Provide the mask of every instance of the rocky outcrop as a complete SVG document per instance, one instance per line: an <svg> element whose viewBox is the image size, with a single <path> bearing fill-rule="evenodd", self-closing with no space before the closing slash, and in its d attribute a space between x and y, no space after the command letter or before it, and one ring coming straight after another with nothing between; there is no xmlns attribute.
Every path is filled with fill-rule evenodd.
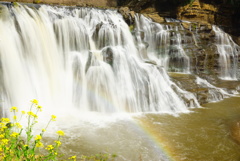
<svg viewBox="0 0 240 161"><path fill-rule="evenodd" d="M226 32L232 35L236 43L240 44L240 9L239 11L240 1L238 0L227 1L225 0L183 0L179 1L173 0L163 0L159 1L155 0L118 0L118 5L123 6L127 6L130 10L148 15L148 17L152 18L155 22L163 22L157 17L168 17L195 22L199 22L203 24L214 24L219 26Z"/></svg>
<svg viewBox="0 0 240 161"><path fill-rule="evenodd" d="M191 21L193 22L197 22L212 23L212 25L215 21L215 16L217 9L215 6L208 4L203 4L205 3L200 4L199 0L196 0L192 3L188 4L184 6L180 6L178 9L177 16L178 19Z"/></svg>
<svg viewBox="0 0 240 161"><path fill-rule="evenodd" d="M161 23L165 22L165 19L162 17L156 12L152 13L144 13L143 15L146 17L151 18L154 22Z"/></svg>
<svg viewBox="0 0 240 161"><path fill-rule="evenodd" d="M215 24L219 26L225 30L227 32L233 35L240 36L239 29L240 25L239 20L233 17L239 17L238 12L234 7L228 4L220 3L221 4L211 3L207 3L204 1L200 0L196 0L192 3L190 3L184 6L182 6L178 7L177 14L177 18L183 20L191 21L196 22L202 22L206 23Z"/></svg>
<svg viewBox="0 0 240 161"><path fill-rule="evenodd" d="M134 21L135 16L135 12L130 10L128 7L120 7L118 10L118 11L123 17L128 24L132 24Z"/></svg>
<svg viewBox="0 0 240 161"><path fill-rule="evenodd" d="M129 9L139 13L144 12L146 12L144 13L151 11L149 12L153 12L157 11L155 9L155 0L118 0L118 6L125 6L129 7Z"/></svg>

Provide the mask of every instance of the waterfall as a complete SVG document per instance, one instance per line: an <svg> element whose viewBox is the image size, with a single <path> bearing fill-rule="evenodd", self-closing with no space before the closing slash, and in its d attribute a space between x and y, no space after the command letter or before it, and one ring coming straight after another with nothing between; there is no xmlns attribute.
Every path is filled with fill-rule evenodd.
<svg viewBox="0 0 240 161"><path fill-rule="evenodd" d="M121 15L115 10L102 10L86 8L54 7L43 5L37 8L19 5L20 6L1 6L2 11L0 22L0 67L1 80L0 89L3 107L15 106L24 107L28 101L34 98L40 100L41 104L51 109L78 109L82 111L113 112L183 112L187 111L188 107L186 102L194 102L194 106L198 105L194 96L190 93L182 90L170 80L165 70L162 66L169 68L167 64L171 64L171 59L176 59L178 63L174 65L177 71L185 72L189 71L188 58L184 53L180 46L179 41L180 37L176 35L175 53L163 46L166 41L169 41L169 33L167 28L151 22L142 16L138 17L141 21L139 20L136 31L140 34L142 29L150 37L140 38L137 41L132 35L128 26L124 21ZM156 43L161 46L161 50L155 52L156 46L152 34L163 39ZM160 62L158 65L145 60L151 60L152 55L160 55L156 60ZM143 49L144 41L151 42L147 50ZM173 57L168 57L165 53L171 53ZM151 33L155 27L157 34ZM147 53L145 58L143 51ZM184 65L180 65L183 61Z"/></svg>
<svg viewBox="0 0 240 161"><path fill-rule="evenodd" d="M151 19L147 18L142 15L136 15L135 19L136 23L136 31L138 46L141 50L144 45L146 51L141 54L144 59L153 61L162 66L168 71L175 72L190 73L190 59L186 54L183 48L182 43L182 39L181 30L185 30L181 26L175 25L177 26L164 25L153 22Z"/></svg>
<svg viewBox="0 0 240 161"><path fill-rule="evenodd" d="M215 102L225 99L223 98L227 98L231 96L235 96L234 95L229 93L225 91L223 90L225 89L219 88L211 84L206 80L202 79L198 77L196 79L196 83L202 88L207 88L208 90L208 94L207 101L210 102Z"/></svg>
<svg viewBox="0 0 240 161"><path fill-rule="evenodd" d="M213 26L213 31L215 32L216 36L216 43L217 49L219 56L219 75L220 79L229 80L236 80L239 78L238 73L238 59L240 48L237 44L235 44L231 37L216 26Z"/></svg>

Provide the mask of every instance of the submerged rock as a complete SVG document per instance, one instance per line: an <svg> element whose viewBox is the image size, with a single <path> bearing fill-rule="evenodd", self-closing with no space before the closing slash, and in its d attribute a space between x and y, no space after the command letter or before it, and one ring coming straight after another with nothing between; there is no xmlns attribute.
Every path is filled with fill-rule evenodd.
<svg viewBox="0 0 240 161"><path fill-rule="evenodd" d="M233 123L233 126L232 124L230 131L231 129L231 136L239 145L240 143L240 121L237 121Z"/></svg>

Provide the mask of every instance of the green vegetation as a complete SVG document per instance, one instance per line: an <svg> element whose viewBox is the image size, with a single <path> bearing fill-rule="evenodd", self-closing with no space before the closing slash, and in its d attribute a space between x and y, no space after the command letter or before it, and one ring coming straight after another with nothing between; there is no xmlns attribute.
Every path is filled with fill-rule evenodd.
<svg viewBox="0 0 240 161"><path fill-rule="evenodd" d="M43 2L40 0L35 0L32 2L38 4L41 3Z"/></svg>
<svg viewBox="0 0 240 161"><path fill-rule="evenodd" d="M46 130L51 122L56 121L56 116L52 115L47 124L45 128L41 130L41 132L37 135L33 135L33 127L37 122L38 116L37 114L42 111L42 106L39 105L37 100L33 98L31 106L28 112L22 110L20 116L18 120L18 107L11 107L10 112L14 113L13 114L12 120L9 118L1 118L0 121L0 160L7 161L48 161L52 161L59 160L62 155L58 153L60 145L62 144L61 139L65 134L62 130L56 131L57 137L53 144L48 145L44 145L42 139ZM92 156L84 156L84 155L79 158L82 161L102 161L113 160L117 155L104 154L100 153ZM25 128L20 124L21 118L26 118L27 124ZM74 161L77 161L77 156L72 156L67 159Z"/></svg>
<svg viewBox="0 0 240 161"><path fill-rule="evenodd" d="M56 121L56 116L52 115L48 123L45 128L41 131L39 135L33 135L33 128L37 121L38 117L37 113L42 111L42 107L38 103L38 101L34 99L30 108L29 112L22 111L19 120L17 115L18 111L18 107L13 107L9 110L14 113L12 120L8 118L1 118L0 129L0 143L1 141L0 148L0 160L8 161L17 160L25 160L29 161L42 160L55 160L58 156L58 150L61 144L60 138L65 135L63 131L57 131L58 136L53 145L44 145L41 140L47 128L52 121ZM26 117L27 121L27 127L23 128L20 122L23 117ZM39 150L44 148L48 152L44 155L38 154ZM27 137L21 137L25 133Z"/></svg>
<svg viewBox="0 0 240 161"><path fill-rule="evenodd" d="M134 25L130 25L129 28L129 29L131 33L134 29Z"/></svg>
<svg viewBox="0 0 240 161"><path fill-rule="evenodd" d="M19 7L19 3L15 2L13 2L13 6L17 7L18 5Z"/></svg>

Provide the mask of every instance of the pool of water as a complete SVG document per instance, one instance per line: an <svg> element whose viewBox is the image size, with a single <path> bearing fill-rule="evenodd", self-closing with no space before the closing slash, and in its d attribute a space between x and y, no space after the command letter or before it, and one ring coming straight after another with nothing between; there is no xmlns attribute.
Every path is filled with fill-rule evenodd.
<svg viewBox="0 0 240 161"><path fill-rule="evenodd" d="M156 139L161 141L163 145L164 144L170 155L172 160L180 160L213 161L217 160L232 161L240 161L240 146L231 136L231 127L235 122L240 120L240 97L232 97L216 103L211 103L204 105L204 108L194 109L191 113L187 114L182 114L177 117L166 115L150 114L145 116L145 118L138 118L140 123L144 126L148 128Z"/></svg>
<svg viewBox="0 0 240 161"><path fill-rule="evenodd" d="M60 120L56 128L61 128L66 132L66 136L64 137L61 152L67 155L66 157L70 155L89 155L104 152L102 153L118 154L117 160L130 160L135 161L139 160L150 161L148 160L157 161L161 160L186 161L240 161L240 146L231 136L231 127L235 122L240 120L240 97L232 97L216 103L205 104L203 108L194 109L189 113L175 115L154 113L152 114L121 115L111 116L98 116L100 114L85 116L85 119L74 119L73 117L69 117L67 127L66 124L66 119Z"/></svg>

